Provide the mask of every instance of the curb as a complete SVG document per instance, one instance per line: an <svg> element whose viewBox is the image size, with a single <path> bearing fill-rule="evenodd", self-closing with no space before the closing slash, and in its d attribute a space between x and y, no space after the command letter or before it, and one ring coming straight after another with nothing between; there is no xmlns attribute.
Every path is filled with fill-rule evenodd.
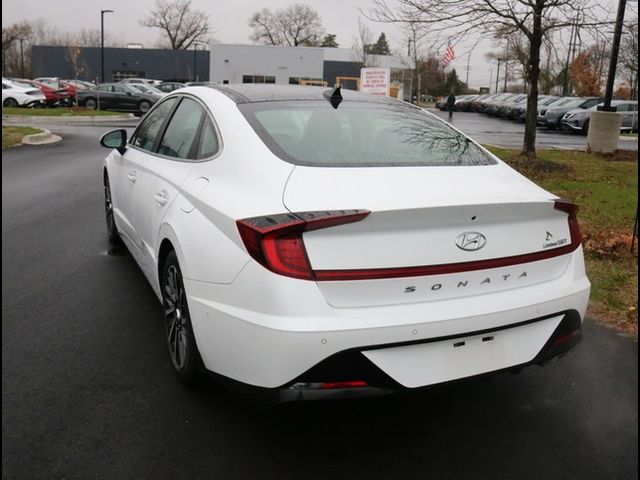
<svg viewBox="0 0 640 480"><path fill-rule="evenodd" d="M51 133L51 131L42 128L42 132L28 135L24 136L21 143L25 145L45 145L49 144L56 143L62 140L62 137Z"/></svg>
<svg viewBox="0 0 640 480"><path fill-rule="evenodd" d="M116 121L127 121L137 119L133 114L116 115L94 116L35 116L13 115L3 115L2 118L3 122L13 123L30 124L37 124L41 123L46 124L77 125L87 124L106 123Z"/></svg>

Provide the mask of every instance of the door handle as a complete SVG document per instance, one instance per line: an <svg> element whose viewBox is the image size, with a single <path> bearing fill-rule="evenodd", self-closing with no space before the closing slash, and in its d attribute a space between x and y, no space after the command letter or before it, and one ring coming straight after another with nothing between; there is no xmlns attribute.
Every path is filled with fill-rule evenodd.
<svg viewBox="0 0 640 480"><path fill-rule="evenodd" d="M154 195L154 199L159 205L164 206L168 201L168 197L167 192L163 190L164 191L159 192Z"/></svg>
<svg viewBox="0 0 640 480"><path fill-rule="evenodd" d="M131 171L127 176L128 181L132 183L135 183L137 180L137 178L135 170L133 171Z"/></svg>

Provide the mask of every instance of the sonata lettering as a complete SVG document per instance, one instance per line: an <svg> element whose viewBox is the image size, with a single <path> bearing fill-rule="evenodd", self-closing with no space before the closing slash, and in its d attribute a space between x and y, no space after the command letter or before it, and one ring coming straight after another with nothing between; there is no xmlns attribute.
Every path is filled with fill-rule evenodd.
<svg viewBox="0 0 640 480"><path fill-rule="evenodd" d="M442 289L447 289L446 285L441 283L435 283L428 286L431 291L438 291ZM418 287L414 285L405 287L404 293L414 293L418 291ZM468 279L463 281L458 281L456 288L460 288L469 286L470 282ZM476 285L491 284L492 282L492 277L486 277ZM505 282L510 281L512 274L507 274L499 276ZM519 279L527 278L528 276L527 272L523 271L516 277Z"/></svg>

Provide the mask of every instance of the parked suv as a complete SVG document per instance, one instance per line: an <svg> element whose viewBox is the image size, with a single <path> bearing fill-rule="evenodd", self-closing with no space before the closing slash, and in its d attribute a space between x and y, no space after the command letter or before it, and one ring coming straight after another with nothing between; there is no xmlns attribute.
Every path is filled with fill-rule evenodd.
<svg viewBox="0 0 640 480"><path fill-rule="evenodd" d="M565 130L587 134L588 132L591 114L597 109L597 107L603 105L603 103L588 109L574 109L567 112L561 119L561 127ZM632 131L637 131L638 127L638 105L637 101L615 100L611 102L612 106L616 107L616 111L622 115L622 119L621 130Z"/></svg>
<svg viewBox="0 0 640 480"><path fill-rule="evenodd" d="M604 99L601 97L573 97L567 101L539 109L537 121L538 125L544 126L549 129L556 129L561 127L561 121L564 114L573 109L579 109L586 110L600 103Z"/></svg>

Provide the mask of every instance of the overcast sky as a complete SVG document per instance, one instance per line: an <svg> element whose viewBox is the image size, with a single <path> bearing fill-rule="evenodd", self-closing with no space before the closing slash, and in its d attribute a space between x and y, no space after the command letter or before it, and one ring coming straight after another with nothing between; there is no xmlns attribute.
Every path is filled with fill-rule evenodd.
<svg viewBox="0 0 640 480"><path fill-rule="evenodd" d="M141 43L146 47L154 47L161 38L159 30L141 26L138 21L145 17L154 5L154 0L59 0L55 2L48 0L2 0L2 27L21 21L44 19L50 24L62 31L78 31L82 29L100 29L100 9L110 9L116 12L105 15L105 31L125 43ZM372 5L372 0L327 0L310 2L302 0L233 0L229 1L193 0L192 7L209 14L215 38L218 42L250 44L248 20L252 13L266 6L276 9L295 3L305 3L311 5L319 14L327 33L335 33L340 47L352 47L360 11L368 11ZM490 41L479 44L470 60L469 83L473 86L487 86L493 74L490 70L494 67L485 59L485 53L493 49ZM395 25L370 22L369 27L376 37L384 31L393 50L406 53L406 43L400 30ZM458 72L461 79L465 80L467 63L466 48L460 45L456 49L456 59L452 65ZM604 4L618 2L614 0L605 0Z"/></svg>

